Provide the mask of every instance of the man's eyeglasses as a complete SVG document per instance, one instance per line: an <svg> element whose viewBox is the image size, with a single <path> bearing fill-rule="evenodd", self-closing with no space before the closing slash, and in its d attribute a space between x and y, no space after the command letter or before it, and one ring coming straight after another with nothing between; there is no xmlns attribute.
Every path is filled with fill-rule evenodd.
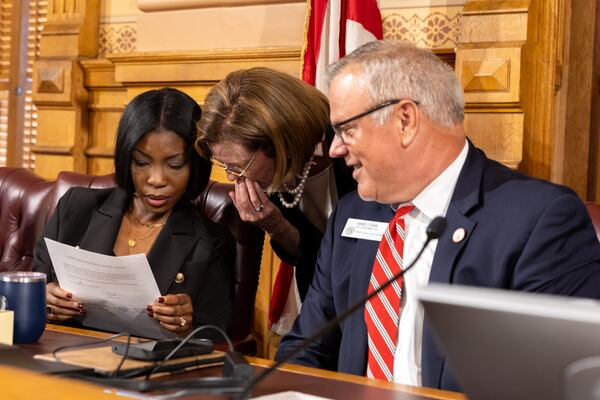
<svg viewBox="0 0 600 400"><path fill-rule="evenodd" d="M342 128L344 124L345 125L349 123L357 120L377 111L389 106L399 103L405 99L391 99L377 105L365 111L335 124L330 124L334 132L336 137L345 145L350 138ZM419 105L419 102L414 100L409 100L418 105Z"/></svg>
<svg viewBox="0 0 600 400"><path fill-rule="evenodd" d="M228 165L212 157L210 159L211 163L219 167L223 168L226 173L236 176L238 178L244 178L246 177L245 173L251 165L256 157L256 156L260 149L258 149L253 155L252 157L243 169L241 170L237 167Z"/></svg>

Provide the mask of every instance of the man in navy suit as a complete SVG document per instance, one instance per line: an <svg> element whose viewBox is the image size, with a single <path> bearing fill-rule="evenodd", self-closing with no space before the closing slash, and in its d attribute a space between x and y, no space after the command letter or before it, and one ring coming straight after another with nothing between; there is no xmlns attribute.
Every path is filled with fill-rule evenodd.
<svg viewBox="0 0 600 400"><path fill-rule="evenodd" d="M594 298L600 297L600 247L586 209L576 194L568 188L521 175L489 159L467 139L463 128L464 104L462 89L452 70L431 53L408 44L381 41L368 43L330 67L329 82L330 117L336 134L329 156L344 158L358 184L358 189L341 199L330 219L321 247L314 278L293 329L282 341L276 358L280 358L306 338L366 294L383 229L400 206L415 206L405 218L403 252L406 266L412 261L425 241L427 224L437 216L446 216L448 226L440 238L431 242L413 269L403 277L399 325L393 356L393 380L401 383L453 390L460 390L435 343L414 293L430 281ZM369 351L364 310L361 309L293 358L294 363L365 376Z"/></svg>

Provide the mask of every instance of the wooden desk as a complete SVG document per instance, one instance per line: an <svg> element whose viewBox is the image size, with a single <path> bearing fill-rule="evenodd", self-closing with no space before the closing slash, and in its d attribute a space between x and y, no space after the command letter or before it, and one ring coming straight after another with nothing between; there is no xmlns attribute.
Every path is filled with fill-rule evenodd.
<svg viewBox="0 0 600 400"><path fill-rule="evenodd" d="M362 377L294 365L286 365L268 377L253 390L254 397L284 391L293 390L334 399L364 399L429 400L433 399L448 400L465 400L463 394L401 385L373 380ZM68 398L72 399L83 398L89 399L122 398L106 392L103 388L79 382L38 375L33 379L31 373L0 367L0 382L2 382L2 392L7 394L7 398L27 398ZM18 346L32 354L47 353L52 352L55 348L68 344L88 342L111 335L105 333L53 325L48 325L46 331L38 343ZM221 375L221 367L213 367L186 373L185 378ZM248 361L256 368L255 374L272 364L271 361L247 356ZM54 397L50 396L49 386L61 394ZM25 397L23 397L25 387L27 391ZM187 398L203 398L199 396ZM69 396L64 396L68 390Z"/></svg>

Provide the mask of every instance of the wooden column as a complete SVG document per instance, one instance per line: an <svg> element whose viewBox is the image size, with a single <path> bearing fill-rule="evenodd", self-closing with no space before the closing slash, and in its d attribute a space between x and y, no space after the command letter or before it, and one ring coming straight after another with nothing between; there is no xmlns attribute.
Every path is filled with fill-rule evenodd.
<svg viewBox="0 0 600 400"><path fill-rule="evenodd" d="M523 51L527 38L528 1L500 1L469 1L464 7L461 30L460 43L457 49L455 68L465 90L466 112L465 121L468 136L479 146L484 149L489 157L497 160L513 168L518 168L523 159L524 119L523 101L521 93Z"/></svg>
<svg viewBox="0 0 600 400"><path fill-rule="evenodd" d="M557 92L554 116L556 121L555 146L553 150L552 179L565 184L576 190L583 199L600 201L600 184L598 155L600 151L599 144L600 117L598 113L598 103L600 99L600 31L598 27L598 17L600 7L596 1L563 0L561 10L559 44L557 52Z"/></svg>
<svg viewBox="0 0 600 400"><path fill-rule="evenodd" d="M462 81L467 105L466 125L469 134L478 145L484 148L489 156L533 176L548 179L553 177L553 152L556 146L555 127L555 95L560 79L560 70L557 66L557 56L560 52L560 10L561 0L472 0L465 4L462 22L460 44L457 50L456 70Z"/></svg>
<svg viewBox="0 0 600 400"><path fill-rule="evenodd" d="M589 181L588 182L588 194L587 199L596 202L600 202L600 5L596 4L596 9L593 16L595 21L594 49L592 79L592 86L591 90L592 94L590 111L591 115L590 134L590 168L588 172Z"/></svg>
<svg viewBox="0 0 600 400"><path fill-rule="evenodd" d="M561 51L561 16L560 7L564 0L530 0L528 6L528 18L527 43L523 49L522 77L521 82L522 106L525 113L524 126L524 155L522 164L520 169L530 175L563 183L553 178L553 154L557 145L556 137L555 96L560 84L560 69L558 65L558 58Z"/></svg>
<svg viewBox="0 0 600 400"><path fill-rule="evenodd" d="M88 138L87 97L80 60L96 56L98 45L99 0L49 0L48 5L48 19L43 31L41 41L40 58L34 65L33 90L33 100L38 109L37 145L32 149L36 155L36 173L47 178L54 178L59 171L64 170L87 172L85 150Z"/></svg>
<svg viewBox="0 0 600 400"><path fill-rule="evenodd" d="M25 91L27 75L27 35L29 2L24 1L18 2L12 2L11 23L10 58L11 62L9 66L8 80L10 84L8 91L8 111L9 115L7 128L8 138L6 155L7 157L7 166L20 167L23 165L23 130L25 114Z"/></svg>

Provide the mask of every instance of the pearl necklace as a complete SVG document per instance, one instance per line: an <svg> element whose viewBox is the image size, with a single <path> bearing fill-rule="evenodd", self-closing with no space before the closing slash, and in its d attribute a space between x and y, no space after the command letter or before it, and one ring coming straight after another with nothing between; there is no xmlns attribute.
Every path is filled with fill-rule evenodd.
<svg viewBox="0 0 600 400"><path fill-rule="evenodd" d="M292 208L296 207L299 203L302 197L305 187L306 181L310 173L313 164L314 164L312 155L305 165L300 180L298 184L295 188L290 188L287 184L283 184L283 189L285 192L293 195L293 202L288 202L284 199L283 192L280 191L278 194L279 199L282 205L287 208Z"/></svg>

